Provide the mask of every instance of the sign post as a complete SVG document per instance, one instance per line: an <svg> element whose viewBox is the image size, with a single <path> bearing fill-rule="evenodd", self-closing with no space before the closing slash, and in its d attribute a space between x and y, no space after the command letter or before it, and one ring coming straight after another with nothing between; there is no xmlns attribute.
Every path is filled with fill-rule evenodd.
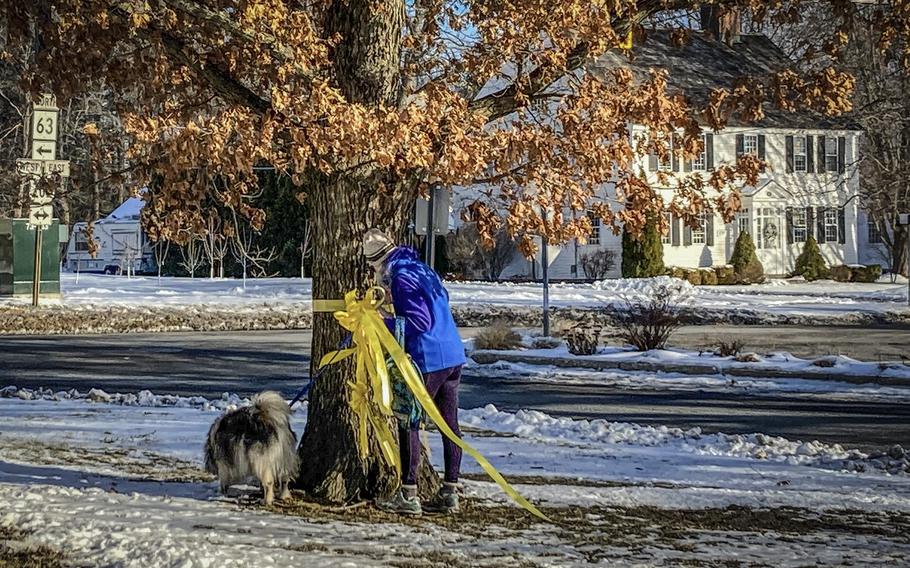
<svg viewBox="0 0 910 568"><path fill-rule="evenodd" d="M41 286L41 261L44 230L53 224L53 192L47 190L46 178L49 176L70 177L70 161L56 159L59 111L54 95L43 94L37 102L33 103L30 124L26 124L25 130L30 133L30 158L17 159L16 168L24 183L28 184L30 204L28 223L35 230L35 245L32 296L32 306L38 306Z"/></svg>
<svg viewBox="0 0 910 568"><path fill-rule="evenodd" d="M899 214L899 224L906 227L905 232L908 233L906 238L907 244L906 260L908 267L908 306L910 306L910 213ZM895 269L892 265L892 271Z"/></svg>
<svg viewBox="0 0 910 568"><path fill-rule="evenodd" d="M448 234L448 220L451 201L451 195L449 191L442 188L437 185L432 185L429 191L429 200L418 198L415 208L415 235L426 235L425 248L425 257L428 265L435 269L435 236Z"/></svg>

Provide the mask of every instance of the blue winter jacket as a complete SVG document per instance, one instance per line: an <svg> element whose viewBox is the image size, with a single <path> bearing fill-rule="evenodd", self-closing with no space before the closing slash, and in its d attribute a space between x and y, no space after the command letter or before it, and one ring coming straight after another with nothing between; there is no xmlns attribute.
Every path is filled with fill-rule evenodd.
<svg viewBox="0 0 910 568"><path fill-rule="evenodd" d="M464 364L466 360L463 345L450 309L448 294L435 271L418 259L416 251L406 247L398 247L390 255L386 262L383 280L390 287L396 316L405 318L405 349L421 372L425 374ZM394 326L394 320L387 320L390 326Z"/></svg>

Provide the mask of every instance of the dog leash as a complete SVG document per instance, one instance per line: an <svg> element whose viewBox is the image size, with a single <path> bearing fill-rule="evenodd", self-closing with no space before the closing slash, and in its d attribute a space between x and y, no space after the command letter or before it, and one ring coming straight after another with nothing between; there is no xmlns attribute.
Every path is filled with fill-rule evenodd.
<svg viewBox="0 0 910 568"><path fill-rule="evenodd" d="M328 367L334 362L340 351L351 346L352 334L348 334L338 345L336 349L336 353L328 363L320 368L310 379L309 382L302 387L289 405L290 409L305 396L308 394L315 382Z"/></svg>

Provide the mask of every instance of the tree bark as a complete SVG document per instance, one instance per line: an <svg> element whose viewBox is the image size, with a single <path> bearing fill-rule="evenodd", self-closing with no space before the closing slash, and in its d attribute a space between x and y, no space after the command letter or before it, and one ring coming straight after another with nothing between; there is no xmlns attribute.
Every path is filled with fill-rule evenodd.
<svg viewBox="0 0 910 568"><path fill-rule="evenodd" d="M910 229L906 226L898 225L894 224L894 234L892 250L892 272L904 275L910 277L910 258L908 258L907 241L910 236Z"/></svg>
<svg viewBox="0 0 910 568"><path fill-rule="evenodd" d="M362 236L372 227L380 227L396 238L403 236L407 215L416 192L401 180L393 179L386 172L368 167L348 169L345 174L329 178L316 173L311 176L309 198L314 240L312 270L314 299L339 299L352 289L365 290L370 276L362 252ZM302 469L297 484L314 496L333 501L347 501L386 495L398 485L392 469L385 464L374 438L367 458L360 457L355 437L356 419L349 407L347 383L354 375L353 360L331 365L316 382L310 394L307 426L300 443ZM370 105L394 105L400 83L401 36L404 23L404 1L400 0L378 3L367 0L338 0L326 12L325 28L328 34L338 34L341 39L333 54L336 82L349 101ZM330 313L314 314L311 374L324 354L337 348L345 333ZM379 192L380 183L397 191Z"/></svg>

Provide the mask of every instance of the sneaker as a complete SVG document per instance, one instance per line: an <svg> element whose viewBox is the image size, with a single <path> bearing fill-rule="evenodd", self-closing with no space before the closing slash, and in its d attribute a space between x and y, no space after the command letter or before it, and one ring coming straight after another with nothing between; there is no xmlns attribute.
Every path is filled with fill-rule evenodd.
<svg viewBox="0 0 910 568"><path fill-rule="evenodd" d="M423 509L428 512L441 513L446 514L458 512L460 510L459 503L459 497L456 484L448 483L444 483L444 485L430 501L423 505Z"/></svg>
<svg viewBox="0 0 910 568"><path fill-rule="evenodd" d="M416 493L416 486L411 492L409 488L403 488L396 495L393 499L386 501L378 502L377 506L382 510L389 512L401 514L418 516L423 512L420 501Z"/></svg>

